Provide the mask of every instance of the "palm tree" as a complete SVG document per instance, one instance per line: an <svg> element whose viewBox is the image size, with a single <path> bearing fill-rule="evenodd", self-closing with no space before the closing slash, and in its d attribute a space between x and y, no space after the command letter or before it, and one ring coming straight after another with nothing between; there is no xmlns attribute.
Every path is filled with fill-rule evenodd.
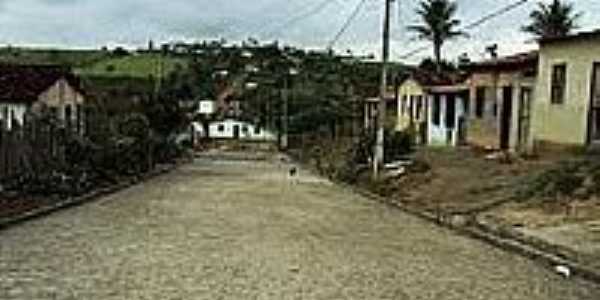
<svg viewBox="0 0 600 300"><path fill-rule="evenodd" d="M530 24L522 27L522 31L533 34L539 37L551 37L564 36L570 33L572 30L577 28L576 22L580 15L579 13L574 13L574 8L572 3L570 3L558 0L554 0L551 4L538 3L538 8L530 13L531 22Z"/></svg>
<svg viewBox="0 0 600 300"><path fill-rule="evenodd" d="M433 42L434 50L435 63L440 66L442 59L442 48L445 42L465 33L455 28L460 25L460 21L454 18L457 10L457 4L448 0L424 0L419 2L419 8L416 9L416 13L422 18L423 24L409 26L408 29L418 33L418 38L431 41Z"/></svg>

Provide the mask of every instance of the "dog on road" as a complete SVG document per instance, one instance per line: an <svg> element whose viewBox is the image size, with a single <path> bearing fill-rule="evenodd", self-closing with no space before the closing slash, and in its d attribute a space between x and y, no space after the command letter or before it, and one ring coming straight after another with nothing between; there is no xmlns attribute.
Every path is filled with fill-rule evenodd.
<svg viewBox="0 0 600 300"><path fill-rule="evenodd" d="M289 169L288 176L292 183L297 183L298 171L297 167L295 166L293 166Z"/></svg>

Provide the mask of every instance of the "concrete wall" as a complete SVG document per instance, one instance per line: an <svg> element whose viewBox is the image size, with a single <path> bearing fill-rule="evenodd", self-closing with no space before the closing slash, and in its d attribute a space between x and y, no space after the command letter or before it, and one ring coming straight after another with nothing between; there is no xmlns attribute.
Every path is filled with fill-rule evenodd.
<svg viewBox="0 0 600 300"><path fill-rule="evenodd" d="M581 40L563 41L540 45L539 75L537 81L537 87L534 105L533 135L535 139L559 144L582 145L587 144L588 126L588 117L591 95L592 70L594 62L600 62L600 37ZM553 64L566 63L566 95L564 104L551 104L551 80Z"/></svg>

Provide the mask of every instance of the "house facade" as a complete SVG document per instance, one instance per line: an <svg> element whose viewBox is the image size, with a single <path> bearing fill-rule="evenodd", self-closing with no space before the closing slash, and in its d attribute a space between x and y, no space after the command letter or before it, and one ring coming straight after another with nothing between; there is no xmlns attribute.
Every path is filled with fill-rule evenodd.
<svg viewBox="0 0 600 300"><path fill-rule="evenodd" d="M492 59L471 64L468 66L470 75L467 81L470 100L466 112L468 119L467 139L469 144L486 149L517 151L524 151L528 149L531 143L531 130L532 102L534 98L538 58L538 52L529 52L520 54Z"/></svg>
<svg viewBox="0 0 600 300"><path fill-rule="evenodd" d="M539 66L539 75L536 82L536 88L532 127L532 133L537 141L563 145L575 145L579 146L600 144L600 31L580 33L568 36L540 40Z"/></svg>
<svg viewBox="0 0 600 300"><path fill-rule="evenodd" d="M47 110L72 129L83 132L84 120L83 106L85 98L78 79L65 68L53 66L32 66L0 65L0 121L4 128L10 130L24 123L25 116L28 112L37 113Z"/></svg>

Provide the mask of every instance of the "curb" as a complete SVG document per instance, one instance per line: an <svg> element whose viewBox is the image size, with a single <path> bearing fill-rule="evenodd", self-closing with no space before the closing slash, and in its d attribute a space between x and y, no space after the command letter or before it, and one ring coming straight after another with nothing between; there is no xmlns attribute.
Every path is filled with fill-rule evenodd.
<svg viewBox="0 0 600 300"><path fill-rule="evenodd" d="M0 232L13 226L32 220L50 215L55 212L72 207L74 207L88 203L114 193L119 192L143 182L171 172L177 169L182 164L174 164L164 168L158 168L137 178L128 179L121 183L95 190L83 195L75 197L70 197L57 203L29 211L14 217L5 218L4 220L0 220Z"/></svg>
<svg viewBox="0 0 600 300"><path fill-rule="evenodd" d="M543 264L549 267L553 267L559 265L568 267L571 271L571 275L579 277L592 282L600 284L600 270L596 270L586 267L581 263L567 257L559 247L538 239L525 237L524 235L509 229L500 227L495 228L474 218L474 222L468 223L462 226L454 224L451 219L445 220L432 213L410 208L396 201L392 201L369 191L345 183L333 182L339 186L350 190L364 197L381 203L442 227L449 229L459 234L479 240L506 251L509 251ZM554 251L547 250L552 248Z"/></svg>

